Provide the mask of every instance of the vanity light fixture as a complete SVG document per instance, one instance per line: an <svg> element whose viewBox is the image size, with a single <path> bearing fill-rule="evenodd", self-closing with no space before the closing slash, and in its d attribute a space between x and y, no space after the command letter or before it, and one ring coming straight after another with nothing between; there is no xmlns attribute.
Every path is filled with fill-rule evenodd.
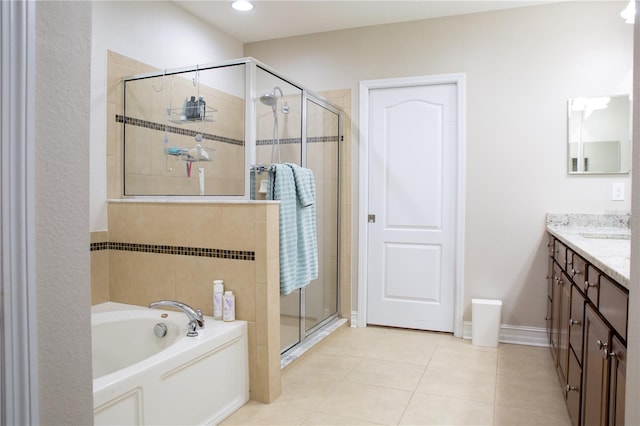
<svg viewBox="0 0 640 426"><path fill-rule="evenodd" d="M231 7L235 9L236 10L244 12L252 10L254 6L250 1L246 0L236 0L231 3Z"/></svg>
<svg viewBox="0 0 640 426"><path fill-rule="evenodd" d="M635 20L635 12L636 14L635 6L635 2L634 0L630 0L628 5L627 6L620 14L625 20L625 22L630 24L634 24Z"/></svg>

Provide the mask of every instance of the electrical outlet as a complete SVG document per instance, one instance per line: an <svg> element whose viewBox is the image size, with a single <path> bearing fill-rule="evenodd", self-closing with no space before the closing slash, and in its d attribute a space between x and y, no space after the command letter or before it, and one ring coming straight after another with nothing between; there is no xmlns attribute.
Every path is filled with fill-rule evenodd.
<svg viewBox="0 0 640 426"><path fill-rule="evenodd" d="M625 186L624 182L614 182L612 185L612 201L624 201L625 197Z"/></svg>

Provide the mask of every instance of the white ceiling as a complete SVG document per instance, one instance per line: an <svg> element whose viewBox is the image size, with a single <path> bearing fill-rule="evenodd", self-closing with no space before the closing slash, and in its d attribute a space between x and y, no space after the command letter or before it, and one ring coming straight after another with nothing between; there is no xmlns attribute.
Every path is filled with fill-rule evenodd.
<svg viewBox="0 0 640 426"><path fill-rule="evenodd" d="M232 9L228 0L201 1L195 0L174 0L175 4L241 42L246 43L365 26L418 20L439 17L474 13L492 10L522 7L551 2L553 0L511 0L495 1L473 0L444 0L440 1L410 0L342 0L338 1L322 0L292 0L284 1L254 0L254 9L249 12L239 12Z"/></svg>

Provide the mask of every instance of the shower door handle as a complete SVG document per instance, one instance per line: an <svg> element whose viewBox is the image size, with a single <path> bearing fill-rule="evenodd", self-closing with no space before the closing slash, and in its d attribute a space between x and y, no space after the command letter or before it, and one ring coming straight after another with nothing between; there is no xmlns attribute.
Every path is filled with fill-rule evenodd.
<svg viewBox="0 0 640 426"><path fill-rule="evenodd" d="M368 223L375 223L375 218L376 220L375 214L368 214Z"/></svg>

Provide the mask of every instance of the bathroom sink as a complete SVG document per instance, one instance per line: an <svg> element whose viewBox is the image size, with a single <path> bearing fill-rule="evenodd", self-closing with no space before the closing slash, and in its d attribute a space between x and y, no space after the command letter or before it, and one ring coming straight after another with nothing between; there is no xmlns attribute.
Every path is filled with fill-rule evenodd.
<svg viewBox="0 0 640 426"><path fill-rule="evenodd" d="M626 232L595 232L591 233L582 233L579 235L585 238L596 239L607 239L630 240L630 233Z"/></svg>

